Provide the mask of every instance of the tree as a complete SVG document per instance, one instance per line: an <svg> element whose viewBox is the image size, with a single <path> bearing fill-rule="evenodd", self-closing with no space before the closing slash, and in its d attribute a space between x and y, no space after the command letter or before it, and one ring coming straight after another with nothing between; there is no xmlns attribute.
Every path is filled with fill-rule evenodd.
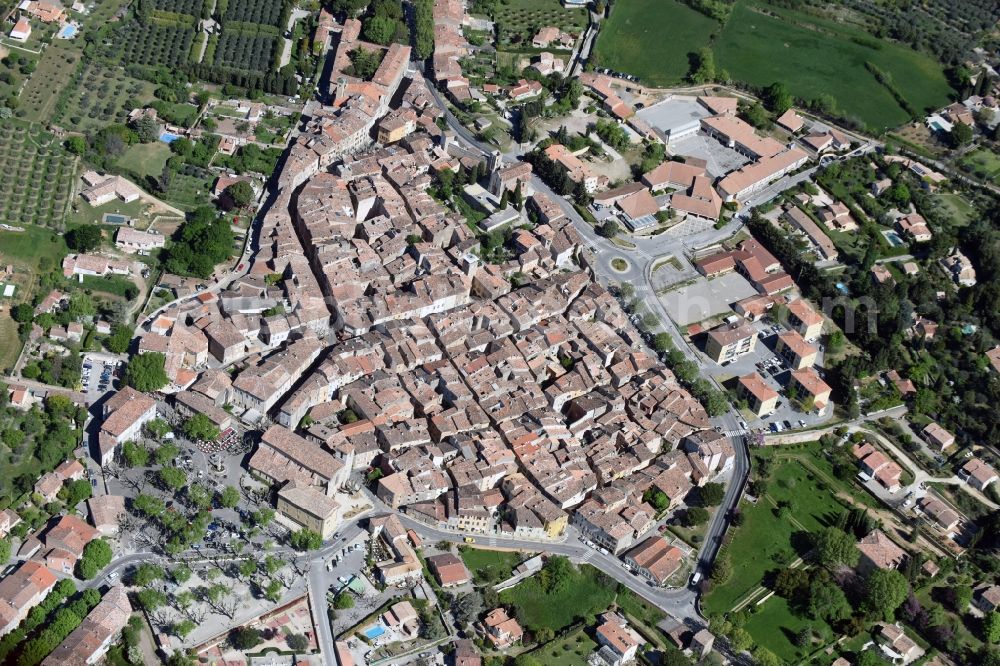
<svg viewBox="0 0 1000 666"><path fill-rule="evenodd" d="M165 355L157 352L149 352L133 356L127 365L124 378L126 384L139 391L146 392L156 391L167 385L169 381L165 371Z"/></svg>
<svg viewBox="0 0 1000 666"><path fill-rule="evenodd" d="M226 188L224 193L236 208L248 208L255 200L256 196L250 183L245 180L240 180Z"/></svg>
<svg viewBox="0 0 1000 666"><path fill-rule="evenodd" d="M220 494L219 499L220 505L226 508L233 508L238 505L240 498L240 493L235 487L227 485Z"/></svg>
<svg viewBox="0 0 1000 666"><path fill-rule="evenodd" d="M247 651L260 644L263 640L260 630L252 627L241 627L231 631L229 635L229 641L232 646L241 651Z"/></svg>
<svg viewBox="0 0 1000 666"><path fill-rule="evenodd" d="M303 652L308 648L309 642L307 637L302 634L290 634L286 637L286 641L289 648L297 652Z"/></svg>
<svg viewBox="0 0 1000 666"><path fill-rule="evenodd" d="M755 666L781 666L784 662L769 650L761 646L757 646L753 651L752 654Z"/></svg>
<svg viewBox="0 0 1000 666"><path fill-rule="evenodd" d="M34 316L34 311L30 304L22 303L11 308L11 316L17 323L26 323L31 321Z"/></svg>
<svg viewBox="0 0 1000 666"><path fill-rule="evenodd" d="M185 619L181 621L174 623L171 628L172 633L182 639L183 639L195 629L197 625L192 621L188 619Z"/></svg>
<svg viewBox="0 0 1000 666"><path fill-rule="evenodd" d="M953 127L949 135L951 144L955 147L960 147L969 144L973 138L973 131L971 127L961 122L956 122Z"/></svg>
<svg viewBox="0 0 1000 666"><path fill-rule="evenodd" d="M0 541L0 565L6 564L10 559L12 548L11 542L9 538L2 538Z"/></svg>
<svg viewBox="0 0 1000 666"><path fill-rule="evenodd" d="M174 466L166 466L159 470L158 477L163 486L175 492L179 490L185 486L187 482L187 477L184 471Z"/></svg>
<svg viewBox="0 0 1000 666"><path fill-rule="evenodd" d="M721 585L728 581L733 575L733 562L728 553L719 553L712 565L712 582L717 585Z"/></svg>
<svg viewBox="0 0 1000 666"><path fill-rule="evenodd" d="M854 537L833 526L824 529L817 537L815 551L817 561L824 566L830 568L842 565L851 567L856 566L860 554L857 548Z"/></svg>
<svg viewBox="0 0 1000 666"><path fill-rule="evenodd" d="M322 536L315 531L304 528L291 534L290 543L296 550L304 551L317 550L322 546Z"/></svg>
<svg viewBox="0 0 1000 666"><path fill-rule="evenodd" d="M698 489L697 494L698 503L702 506L706 507L717 506L722 503L725 493L725 489L723 485L719 483L707 483Z"/></svg>
<svg viewBox="0 0 1000 666"><path fill-rule="evenodd" d="M341 610L352 609L355 605L354 597L349 593L345 591L338 594L334 601L334 608Z"/></svg>
<svg viewBox="0 0 1000 666"><path fill-rule="evenodd" d="M478 617L485 609L481 595L475 592L470 592L459 595L452 604L452 609L456 619L463 627L476 621Z"/></svg>
<svg viewBox="0 0 1000 666"><path fill-rule="evenodd" d="M140 142L145 143L150 143L158 140L160 133L160 129L158 123L150 116L144 114L133 124L132 128L135 132Z"/></svg>
<svg viewBox="0 0 1000 666"><path fill-rule="evenodd" d="M102 537L89 542L84 547L81 559L76 562L76 575L82 579L88 580L97 576L100 571L110 563L113 555L111 547Z"/></svg>
<svg viewBox="0 0 1000 666"><path fill-rule="evenodd" d="M86 140L81 136L76 135L69 137L64 144L68 151L76 155L82 155L86 152L87 148Z"/></svg>
<svg viewBox="0 0 1000 666"><path fill-rule="evenodd" d="M893 621L895 612L907 597L909 586L904 576L896 570L876 570L868 578L866 582L866 595L862 605L862 610L868 615L874 617L881 617L888 622Z"/></svg>
<svg viewBox="0 0 1000 666"><path fill-rule="evenodd" d="M120 354L125 353L129 348L132 338L132 330L125 326L117 324L112 327L112 333L104 340L104 344L107 349L113 353Z"/></svg>
<svg viewBox="0 0 1000 666"><path fill-rule="evenodd" d="M182 584L186 582L191 578L192 572L190 568L186 564L180 563L173 568L170 573L171 579L178 584Z"/></svg>
<svg viewBox="0 0 1000 666"><path fill-rule="evenodd" d="M597 228L598 234L606 238L613 238L620 233L620 226L614 219L608 219Z"/></svg>
<svg viewBox="0 0 1000 666"><path fill-rule="evenodd" d="M686 527L694 527L706 523L709 518L709 512L705 509L701 507L690 507L683 513L682 522Z"/></svg>
<svg viewBox="0 0 1000 666"><path fill-rule="evenodd" d="M567 557L554 555L547 560L539 573L539 582L543 590L550 594L558 592L565 588L575 576L575 570L571 562Z"/></svg>
<svg viewBox="0 0 1000 666"><path fill-rule="evenodd" d="M197 413L184 422L183 427L184 432L191 440L213 441L219 437L219 430L205 414Z"/></svg>
<svg viewBox="0 0 1000 666"><path fill-rule="evenodd" d="M132 582L134 586L146 587L158 580L162 580L165 574L163 568L157 565L149 563L142 563L136 569L132 577Z"/></svg>
<svg viewBox="0 0 1000 666"><path fill-rule="evenodd" d="M100 247L103 239L101 228L95 225L85 225L72 228L65 233L64 238L68 247L78 252L85 253L90 252Z"/></svg>
<svg viewBox="0 0 1000 666"><path fill-rule="evenodd" d="M763 97L766 107L777 116L784 114L792 105L793 100L792 96L783 82L775 82L765 90Z"/></svg>
<svg viewBox="0 0 1000 666"><path fill-rule="evenodd" d="M851 615L851 606L842 589L827 575L816 575L809 586L807 611L810 617L817 620L823 620L829 623L845 619Z"/></svg>
<svg viewBox="0 0 1000 666"><path fill-rule="evenodd" d="M995 610L988 613L985 617L983 623L985 640L990 643L996 643L1000 642L1000 612Z"/></svg>
<svg viewBox="0 0 1000 666"><path fill-rule="evenodd" d="M706 46L699 49L694 58L692 71L689 77L693 83L699 84L713 81L716 77L716 71L714 59L714 54L710 48Z"/></svg>
<svg viewBox="0 0 1000 666"><path fill-rule="evenodd" d="M180 452L178 446L168 443L160 446L155 450L155 457L157 464L164 466L171 465L177 458Z"/></svg>
<svg viewBox="0 0 1000 666"><path fill-rule="evenodd" d="M147 448L132 441L126 441L122 446L121 453L122 459L128 467L145 467L148 463L150 454Z"/></svg>

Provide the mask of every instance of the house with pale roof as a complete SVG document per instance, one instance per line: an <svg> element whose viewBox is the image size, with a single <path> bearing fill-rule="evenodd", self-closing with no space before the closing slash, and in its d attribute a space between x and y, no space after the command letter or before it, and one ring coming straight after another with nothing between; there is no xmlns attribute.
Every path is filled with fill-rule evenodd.
<svg viewBox="0 0 1000 666"><path fill-rule="evenodd" d="M991 484L998 480L998 475L996 470L990 465L978 458L974 458L966 462L960 470L959 476L965 479L968 484L981 491L983 491Z"/></svg>

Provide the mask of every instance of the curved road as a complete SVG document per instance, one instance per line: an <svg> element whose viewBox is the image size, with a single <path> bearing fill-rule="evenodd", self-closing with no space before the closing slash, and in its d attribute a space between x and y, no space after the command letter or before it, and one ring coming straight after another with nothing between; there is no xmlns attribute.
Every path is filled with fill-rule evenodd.
<svg viewBox="0 0 1000 666"><path fill-rule="evenodd" d="M609 266L612 256L632 253L599 236L566 199L552 190L534 173L531 183L534 189L545 194L558 204L597 255L595 271L600 270L605 280L626 281L634 284L652 312L658 312L666 330L671 336L676 347L701 367L704 363L697 353L691 348L669 318L649 284L651 268L657 257L677 254L682 247L703 245L729 237L743 225L737 220L720 230L711 228L682 241L666 233L654 237L634 239L637 254L645 258L641 263L631 259L629 270L621 274ZM750 467L749 454L742 436L729 437L736 452L731 481L727 486L724 500L709 524L698 558L698 570L705 576L717 556L729 523L729 516L741 497L749 476ZM626 573L618 559L597 553L591 556L604 572L624 583L666 611L681 617L699 616L696 591L689 589L666 590L636 585L638 579ZM485 155L496 149L479 141L454 116L436 88L430 83L427 87L449 126L462 141ZM732 407L729 412L715 419L714 423L720 432L732 433L740 431L739 417ZM583 550L594 553L584 546L550 545L547 550L575 556ZM449 539L455 535L441 531L441 538ZM409 522L410 526L420 525L425 530L432 529L419 523ZM538 544L526 542L537 548Z"/></svg>

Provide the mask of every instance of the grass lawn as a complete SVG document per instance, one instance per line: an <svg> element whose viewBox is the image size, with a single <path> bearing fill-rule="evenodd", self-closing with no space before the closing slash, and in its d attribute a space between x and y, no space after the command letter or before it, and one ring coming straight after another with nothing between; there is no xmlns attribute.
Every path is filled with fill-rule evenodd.
<svg viewBox="0 0 1000 666"><path fill-rule="evenodd" d="M61 237L50 230L36 226L26 226L24 231L18 232L0 230L0 258L6 264L10 259L21 263L30 268L37 268L39 261L42 257L47 257L53 267L61 263L63 256L67 253L67 249Z"/></svg>
<svg viewBox="0 0 1000 666"><path fill-rule="evenodd" d="M117 161L117 166L137 174L142 177L151 176L157 179L162 172L163 168L171 154L170 148L166 143L158 141L145 144L134 144L128 147Z"/></svg>
<svg viewBox="0 0 1000 666"><path fill-rule="evenodd" d="M18 335L18 327L16 322L11 319L6 309L0 312L0 372L6 373L14 364L21 349L22 345Z"/></svg>
<svg viewBox="0 0 1000 666"><path fill-rule="evenodd" d="M940 65L931 58L906 47L883 40L877 40L867 33L821 18L769 5L765 9L781 18L756 12L752 2L738 2L714 47L717 68L725 68L734 79L765 87L776 81L784 81L793 95L811 100L825 93L833 96L840 111L856 117L875 129L897 126L910 119L887 90L864 68L867 60L890 74L895 84L917 113L947 103L951 91Z"/></svg>
<svg viewBox="0 0 1000 666"><path fill-rule="evenodd" d="M211 200L211 190L214 178L212 177L204 178L174 173L171 177L170 185L166 194L162 199L182 210L192 211L199 206L209 204Z"/></svg>
<svg viewBox="0 0 1000 666"><path fill-rule="evenodd" d="M991 181L995 184L1000 184L1000 155L988 149L978 149L964 156L959 162L960 166L981 179Z"/></svg>
<svg viewBox="0 0 1000 666"><path fill-rule="evenodd" d="M121 214L136 220L135 227L144 230L148 225L148 217L145 213L150 207L148 203L141 199L126 203L116 199L97 207L90 206L80 198L74 202L76 209L71 210L67 218L67 226L82 224L104 224L103 220L105 213ZM113 232L108 232L108 236L113 238Z"/></svg>
<svg viewBox="0 0 1000 666"><path fill-rule="evenodd" d="M501 603L519 608L525 627L533 631L547 626L557 632L571 624L578 618L596 614L608 608L615 599L615 585L598 579L599 572L591 566L582 566L569 582L556 592L546 592L541 587L538 576L532 577L512 588L504 591L500 594Z"/></svg>
<svg viewBox="0 0 1000 666"><path fill-rule="evenodd" d="M582 628L566 636L545 645L530 654L548 666L577 666L586 662L588 655L599 647Z"/></svg>
<svg viewBox="0 0 1000 666"><path fill-rule="evenodd" d="M745 523L736 529L727 547L733 566L733 575L726 584L714 587L702 602L707 613L729 611L738 601L760 585L769 571L785 566L803 554L802 532L814 532L831 524L843 509L830 487L804 466L800 459L783 456L784 450L767 449L754 452L755 461L775 456L767 493L754 504L744 502L741 507ZM818 443L794 450L827 476L822 459L814 454L818 449ZM779 519L776 504L782 501L790 502L788 516Z"/></svg>
<svg viewBox="0 0 1000 666"><path fill-rule="evenodd" d="M644 82L658 86L666 86L680 83L690 70L689 55L708 43L710 35L721 27L718 22L676 0L616 0L610 17L602 25L595 48L600 66L637 75Z"/></svg>
<svg viewBox="0 0 1000 666"><path fill-rule="evenodd" d="M514 551L501 551L467 547L460 547L460 556L475 579L477 573L491 568L493 575L498 582L508 578L515 567L531 555Z"/></svg>
<svg viewBox="0 0 1000 666"><path fill-rule="evenodd" d="M955 226L967 226L975 216L976 212L973 206L959 194L944 193L935 196L934 199L954 222Z"/></svg>
<svg viewBox="0 0 1000 666"><path fill-rule="evenodd" d="M757 644L765 647L787 663L802 663L802 658L816 647L800 648L794 645L792 640L798 632L807 627L819 629L826 625L822 622L814 622L794 614L784 598L774 595L766 602L757 608L757 612L751 615L745 626L745 628Z"/></svg>
<svg viewBox="0 0 1000 666"><path fill-rule="evenodd" d="M82 284L85 289L89 289L95 291L124 297L129 287L137 288L135 284L130 280L126 278L118 276L108 276L104 277L92 276L84 276Z"/></svg>

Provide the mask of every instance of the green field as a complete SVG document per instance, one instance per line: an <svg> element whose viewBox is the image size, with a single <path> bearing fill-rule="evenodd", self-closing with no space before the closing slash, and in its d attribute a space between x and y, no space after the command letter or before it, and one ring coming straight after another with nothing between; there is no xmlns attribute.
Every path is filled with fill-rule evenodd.
<svg viewBox="0 0 1000 666"><path fill-rule="evenodd" d="M667 86L681 82L690 69L688 54L696 51L707 43L710 35L720 29L720 24L676 0L617 0L611 15L602 26L595 48L599 66L636 75L644 82L658 86Z"/></svg>
<svg viewBox="0 0 1000 666"><path fill-rule="evenodd" d="M793 613L784 598L776 595L757 608L757 612L751 615L744 627L758 645L765 647L787 663L801 663L802 649L795 646L791 639L804 628L811 628L829 633L826 623L812 621Z"/></svg>
<svg viewBox="0 0 1000 666"><path fill-rule="evenodd" d="M117 161L117 166L143 177L148 176L158 178L171 154L169 146L160 140L145 144L136 143L128 147Z"/></svg>
<svg viewBox="0 0 1000 666"><path fill-rule="evenodd" d="M833 490L798 459L770 449L754 453L755 462L766 457L776 456L766 494L754 504L745 501L740 507L744 517L744 524L736 529L727 547L733 566L733 575L727 583L713 587L702 602L707 613L727 612L741 599L760 585L768 571L786 566L802 555L805 541L802 532L815 532L832 523L843 509L843 505L835 498ZM799 449L797 453L826 476L826 470L814 452L819 448L817 443ZM777 505L783 501L789 504L787 517L779 517Z"/></svg>
<svg viewBox="0 0 1000 666"><path fill-rule="evenodd" d="M910 119L887 90L864 68L868 60L892 75L894 82L918 113L928 107L938 107L947 103L950 90L940 65L930 58L904 46L876 40L866 33L810 16L769 6L767 11L778 13L782 18L766 16L755 10L751 4L739 2L714 48L717 67L725 68L735 79L764 87L776 81L784 81L796 97L812 99L824 94L832 95L842 113L855 116L876 129L899 125ZM867 44L880 44L878 50Z"/></svg>
<svg viewBox="0 0 1000 666"><path fill-rule="evenodd" d="M548 666L578 666L586 662L588 655L599 647L582 628L576 631L549 643L531 653L535 657L542 663Z"/></svg>
<svg viewBox="0 0 1000 666"><path fill-rule="evenodd" d="M513 569L524 560L530 558L529 554L513 551L501 551L464 547L460 551L460 555L466 566L478 581L479 574L488 578L499 582L509 577Z"/></svg>
<svg viewBox="0 0 1000 666"><path fill-rule="evenodd" d="M988 149L978 149L962 157L959 164L963 169L973 174L977 177L983 180L991 181L995 184L1000 184L1000 155L993 151Z"/></svg>
<svg viewBox="0 0 1000 666"><path fill-rule="evenodd" d="M965 199L960 194L947 193L943 193L934 196L933 200L945 214L949 216L954 222L955 226L966 226L971 223L976 214L975 208Z"/></svg>
<svg viewBox="0 0 1000 666"><path fill-rule="evenodd" d="M861 30L809 14L766 5L767 16L759 11L753 0L738 0L725 27L675 0L618 0L599 36L596 47L599 65L638 75L644 82L658 86L679 85L690 69L689 54L708 44L714 50L717 73L725 70L733 80L763 87L782 80L798 98L811 100L825 94L834 98L838 113L855 117L875 130L900 125L910 118L885 87L864 67L867 60L891 75L893 82L917 113L947 104L951 90L938 62L905 46L875 38Z"/></svg>
<svg viewBox="0 0 1000 666"><path fill-rule="evenodd" d="M581 618L599 613L608 608L615 598L615 585L599 580L600 572L589 566L582 566L575 574L559 591L547 592L542 589L538 576L532 577L514 587L501 593L500 598L502 603L519 609L519 617L527 629L532 630L548 627L557 632Z"/></svg>
<svg viewBox="0 0 1000 666"><path fill-rule="evenodd" d="M18 334L18 328L17 324L9 315L6 309L0 312L0 372L5 373L13 366L22 347Z"/></svg>

